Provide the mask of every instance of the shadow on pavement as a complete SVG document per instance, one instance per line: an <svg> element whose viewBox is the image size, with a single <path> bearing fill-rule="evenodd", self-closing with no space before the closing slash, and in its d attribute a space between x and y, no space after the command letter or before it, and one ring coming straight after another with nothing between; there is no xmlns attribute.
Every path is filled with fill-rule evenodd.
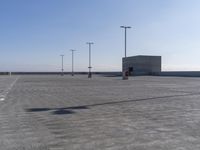
<svg viewBox="0 0 200 150"><path fill-rule="evenodd" d="M85 106L76 106L74 107L70 107L56 108L30 108L25 110L28 112L40 112L51 111L52 114L57 115L72 114L73 114L76 112L72 110L87 109L89 108Z"/></svg>
<svg viewBox="0 0 200 150"><path fill-rule="evenodd" d="M59 115L72 114L76 113L75 112L71 110L62 109L58 109L54 111L53 110L52 114Z"/></svg>
<svg viewBox="0 0 200 150"><path fill-rule="evenodd" d="M92 104L77 106L71 107L55 108L34 108L26 109L27 112L36 112L49 111L53 111L52 114L58 115L69 114L73 114L76 112L73 110L88 109L91 107L100 106L109 105L113 105L127 103L141 101L153 100L167 98L172 98L188 96L200 95L200 93L189 93L185 94L173 95L165 96L153 97L149 98L139 99L132 100L116 101L102 103Z"/></svg>
<svg viewBox="0 0 200 150"><path fill-rule="evenodd" d="M52 110L49 108L29 108L31 109L26 109L26 111L31 112L39 112Z"/></svg>

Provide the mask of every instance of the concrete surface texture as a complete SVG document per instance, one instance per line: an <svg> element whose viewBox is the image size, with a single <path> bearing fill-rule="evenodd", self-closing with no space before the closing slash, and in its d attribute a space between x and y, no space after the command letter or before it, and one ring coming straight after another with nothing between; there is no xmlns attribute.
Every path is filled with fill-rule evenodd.
<svg viewBox="0 0 200 150"><path fill-rule="evenodd" d="M139 55L137 56L127 57L122 59L122 69L123 71L127 71L128 70L131 74L132 75L159 75L161 71L161 56L151 56L143 55Z"/></svg>
<svg viewBox="0 0 200 150"><path fill-rule="evenodd" d="M8 90L4 101L0 101L0 150L200 150L200 78L159 77L134 77L124 81L119 77L94 76L92 79L88 79L86 75L72 77L67 75L63 77L54 75L44 76L14 76L8 77L4 76L0 76L0 90L1 94Z"/></svg>

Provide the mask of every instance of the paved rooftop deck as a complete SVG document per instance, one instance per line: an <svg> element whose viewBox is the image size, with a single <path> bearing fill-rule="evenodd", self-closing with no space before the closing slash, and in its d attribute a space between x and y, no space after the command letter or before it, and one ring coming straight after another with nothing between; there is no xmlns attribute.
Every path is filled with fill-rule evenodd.
<svg viewBox="0 0 200 150"><path fill-rule="evenodd" d="M120 77L110 77L96 76L92 79L88 79L85 75L72 77L68 75L63 77L54 75L29 76L0 76L0 150L200 150L200 78L157 77L134 77L127 81L123 81Z"/></svg>

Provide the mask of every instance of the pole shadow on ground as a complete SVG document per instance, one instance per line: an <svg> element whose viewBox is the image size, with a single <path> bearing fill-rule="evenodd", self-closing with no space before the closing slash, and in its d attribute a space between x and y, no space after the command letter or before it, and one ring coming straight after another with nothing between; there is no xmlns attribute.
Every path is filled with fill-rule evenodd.
<svg viewBox="0 0 200 150"><path fill-rule="evenodd" d="M78 106L70 107L53 108L32 108L24 109L28 112L41 112L50 111L52 114L57 115L61 115L72 114L76 113L76 110L88 109L92 107L99 106L109 105L113 105L127 103L140 101L155 100L167 98L174 98L178 97L189 96L200 95L200 93L186 93L188 94L171 95L165 96L153 97L140 99L119 101L115 101L102 103L92 104Z"/></svg>

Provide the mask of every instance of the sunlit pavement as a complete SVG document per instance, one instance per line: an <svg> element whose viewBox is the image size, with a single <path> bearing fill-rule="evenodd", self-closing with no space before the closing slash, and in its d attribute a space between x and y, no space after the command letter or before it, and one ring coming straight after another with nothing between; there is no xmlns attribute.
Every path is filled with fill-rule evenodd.
<svg viewBox="0 0 200 150"><path fill-rule="evenodd" d="M128 80L121 80L121 77L94 76L91 80L84 75L71 77L70 75L63 76L49 75L33 76L29 75L27 76L23 75L21 76L0 76L0 98L5 98L0 101L0 150L200 150L200 78L158 77L133 77Z"/></svg>

